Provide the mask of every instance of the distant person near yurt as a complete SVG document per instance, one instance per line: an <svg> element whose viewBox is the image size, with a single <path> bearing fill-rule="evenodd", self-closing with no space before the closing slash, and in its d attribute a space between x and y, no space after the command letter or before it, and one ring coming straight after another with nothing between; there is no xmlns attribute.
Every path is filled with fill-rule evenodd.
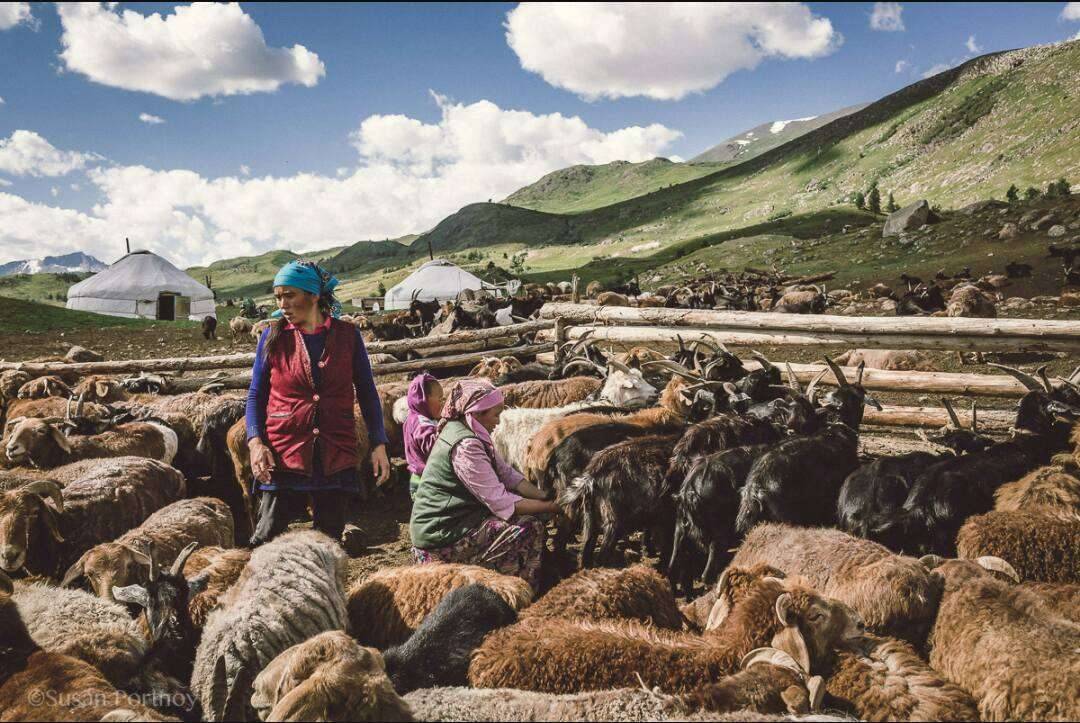
<svg viewBox="0 0 1080 723"><path fill-rule="evenodd" d="M341 308L333 293L338 281L314 262L294 261L279 269L272 286L282 316L272 321L259 339L246 408L247 435L255 490L259 493L258 517L251 543L254 547L273 538L303 513L310 497L315 528L340 541L349 497L359 492L357 440L353 404L358 401L371 445L371 461L377 485L390 478L382 411L365 345L357 328L337 318Z"/></svg>

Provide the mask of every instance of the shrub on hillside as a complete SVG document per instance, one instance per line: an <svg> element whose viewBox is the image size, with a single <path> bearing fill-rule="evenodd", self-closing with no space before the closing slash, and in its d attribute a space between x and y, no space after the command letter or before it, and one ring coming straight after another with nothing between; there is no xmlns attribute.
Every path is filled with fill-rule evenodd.
<svg viewBox="0 0 1080 723"><path fill-rule="evenodd" d="M1006 200L1010 203L1017 203L1019 200L1019 190L1015 184L1011 184L1009 188L1006 193Z"/></svg>

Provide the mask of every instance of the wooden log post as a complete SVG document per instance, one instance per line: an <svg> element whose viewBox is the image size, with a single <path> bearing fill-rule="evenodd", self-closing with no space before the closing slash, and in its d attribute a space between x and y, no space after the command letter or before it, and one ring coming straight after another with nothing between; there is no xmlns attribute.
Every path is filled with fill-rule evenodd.
<svg viewBox="0 0 1080 723"><path fill-rule="evenodd" d="M882 412L867 406L861 424L875 426L932 428L936 429L946 426L949 422L948 412L940 407L929 407L885 406ZM992 430L1002 432L1010 429L1015 419L1015 412L1000 410L985 410L981 409L977 411L979 429ZM970 411L957 406L956 411L962 425L970 429L971 417Z"/></svg>
<svg viewBox="0 0 1080 723"><path fill-rule="evenodd" d="M572 303L576 304L580 304L580 297L579 278L576 273L572 275Z"/></svg>
<svg viewBox="0 0 1080 723"><path fill-rule="evenodd" d="M373 373L378 376L430 369L446 368L478 362L485 358L494 357L517 356L533 356L539 352L548 351L552 347L547 343L509 347L478 352L426 358L402 362L372 365Z"/></svg>
<svg viewBox="0 0 1080 723"><path fill-rule="evenodd" d="M852 317L808 314L804 315L775 313L579 305L557 302L544 305L540 312L543 318L564 317L573 324L614 324L622 326L689 327L704 331L747 334L745 343L769 344L772 338L798 340L775 343L805 343L904 349L913 348L990 351L1034 350L1080 352L1080 324L1074 321L1023 319L988 319L933 317Z"/></svg>

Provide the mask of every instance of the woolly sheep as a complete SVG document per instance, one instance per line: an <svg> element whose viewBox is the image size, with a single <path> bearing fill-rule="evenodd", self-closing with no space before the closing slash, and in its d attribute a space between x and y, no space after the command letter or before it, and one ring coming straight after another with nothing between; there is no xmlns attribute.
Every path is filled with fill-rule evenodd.
<svg viewBox="0 0 1080 723"><path fill-rule="evenodd" d="M196 653L191 688L202 704L204 715L208 720L250 719L254 714L249 702L252 684L258 672L287 648L322 632L345 629L347 622L344 593L346 555L338 545L322 533L304 530L285 533L255 550L239 579L221 599L219 608L210 614Z"/></svg>
<svg viewBox="0 0 1080 723"><path fill-rule="evenodd" d="M72 397L72 390L59 376L47 375L26 382L19 388L17 395L19 399L40 399L53 396L67 398Z"/></svg>
<svg viewBox="0 0 1080 723"><path fill-rule="evenodd" d="M1080 658L1075 654L1080 647L1080 626L1056 616L1032 593L995 578L975 562L950 559L932 572L943 581L944 589L938 615L929 639L931 667L974 696L982 720L1077 720L1080 716Z"/></svg>
<svg viewBox="0 0 1080 723"><path fill-rule="evenodd" d="M62 488L55 481L42 480L0 494L0 569L14 571L25 565L29 572L54 576L65 570L87 550L100 543L111 540L140 524L155 511L183 497L187 487L182 475L176 469L154 460L134 456L103 460L86 468L85 474Z"/></svg>
<svg viewBox="0 0 1080 723"><path fill-rule="evenodd" d="M287 649L271 661L255 679L250 703L262 720L283 721L413 721L409 707L395 692L386 675L381 657L377 651L359 645L342 631L326 631Z"/></svg>
<svg viewBox="0 0 1080 723"><path fill-rule="evenodd" d="M940 594L940 586L916 559L897 555L878 543L854 537L835 529L793 527L788 525L769 523L756 526L747 535L731 562L731 566L748 567L758 564L772 565L790 576L799 575L823 594L852 606L862 617L872 632L898 637L920 645L932 621Z"/></svg>
<svg viewBox="0 0 1080 723"><path fill-rule="evenodd" d="M528 381L504 385L498 389L503 393L506 407L529 408L546 408L559 407L584 400L600 391L603 381L593 377L570 377L561 380Z"/></svg>
<svg viewBox="0 0 1080 723"><path fill-rule="evenodd" d="M1042 508L1035 507L1032 511L994 511L968 518L957 535L956 543L959 557L969 559L991 556L1002 558L1009 563L1024 580L1061 583L1080 583L1080 519L1063 519L1059 516L1046 514Z"/></svg>
<svg viewBox="0 0 1080 723"><path fill-rule="evenodd" d="M1048 465L1034 470L1017 481L1008 483L997 489L994 496L994 509L998 511L1034 511L1037 506L1039 512L1076 520L1080 520L1080 480L1060 465Z"/></svg>
<svg viewBox="0 0 1080 723"><path fill-rule="evenodd" d="M362 644L382 649L405 642L451 590L470 584L479 584L492 590L518 613L532 603L533 595L530 585L520 578L501 574L483 567L452 563L434 563L410 567L379 570L350 589L348 593L348 612L351 633Z"/></svg>
<svg viewBox="0 0 1080 723"><path fill-rule="evenodd" d="M552 619L600 621L609 620L634 620L661 628L679 631L683 626L683 619L677 607L667 579L647 565L641 564L625 569L594 568L582 570L559 583L521 613L522 620Z"/></svg>
<svg viewBox="0 0 1080 723"><path fill-rule="evenodd" d="M172 562L184 547L193 542L206 546L233 547L233 516L225 502L217 498L197 497L174 502L153 513L143 523L110 542L102 543L87 551L67 570L62 583L67 586L84 576L99 597L113 599L112 588L144 583L149 579L149 571L132 550L152 550L153 559L160 566L165 566Z"/></svg>
<svg viewBox="0 0 1080 723"><path fill-rule="evenodd" d="M193 624L197 630L202 630L210 613L216 607L219 600L237 580L250 559L252 553L251 549L223 549L219 547L198 548L187 560L184 567L184 578L205 578L205 588L189 599L189 613Z"/></svg>
<svg viewBox="0 0 1080 723"><path fill-rule="evenodd" d="M41 419L25 419L14 426L7 439L5 450L8 459L18 464L28 462L37 467L46 469L83 459L129 456L142 456L170 464L178 451L177 433L164 424L153 422L137 422L118 425L99 434L66 436L57 425Z"/></svg>

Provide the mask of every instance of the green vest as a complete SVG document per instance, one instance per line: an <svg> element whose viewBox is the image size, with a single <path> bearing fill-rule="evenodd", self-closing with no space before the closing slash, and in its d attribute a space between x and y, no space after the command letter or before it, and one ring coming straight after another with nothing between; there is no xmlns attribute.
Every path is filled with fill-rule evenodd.
<svg viewBox="0 0 1080 723"><path fill-rule="evenodd" d="M437 549L452 545L479 526L491 514L488 508L473 495L457 476L451 461L452 450L463 440L477 437L465 423L454 421L447 424L439 436L429 456L413 501L410 525L410 533L413 546L420 549Z"/></svg>

